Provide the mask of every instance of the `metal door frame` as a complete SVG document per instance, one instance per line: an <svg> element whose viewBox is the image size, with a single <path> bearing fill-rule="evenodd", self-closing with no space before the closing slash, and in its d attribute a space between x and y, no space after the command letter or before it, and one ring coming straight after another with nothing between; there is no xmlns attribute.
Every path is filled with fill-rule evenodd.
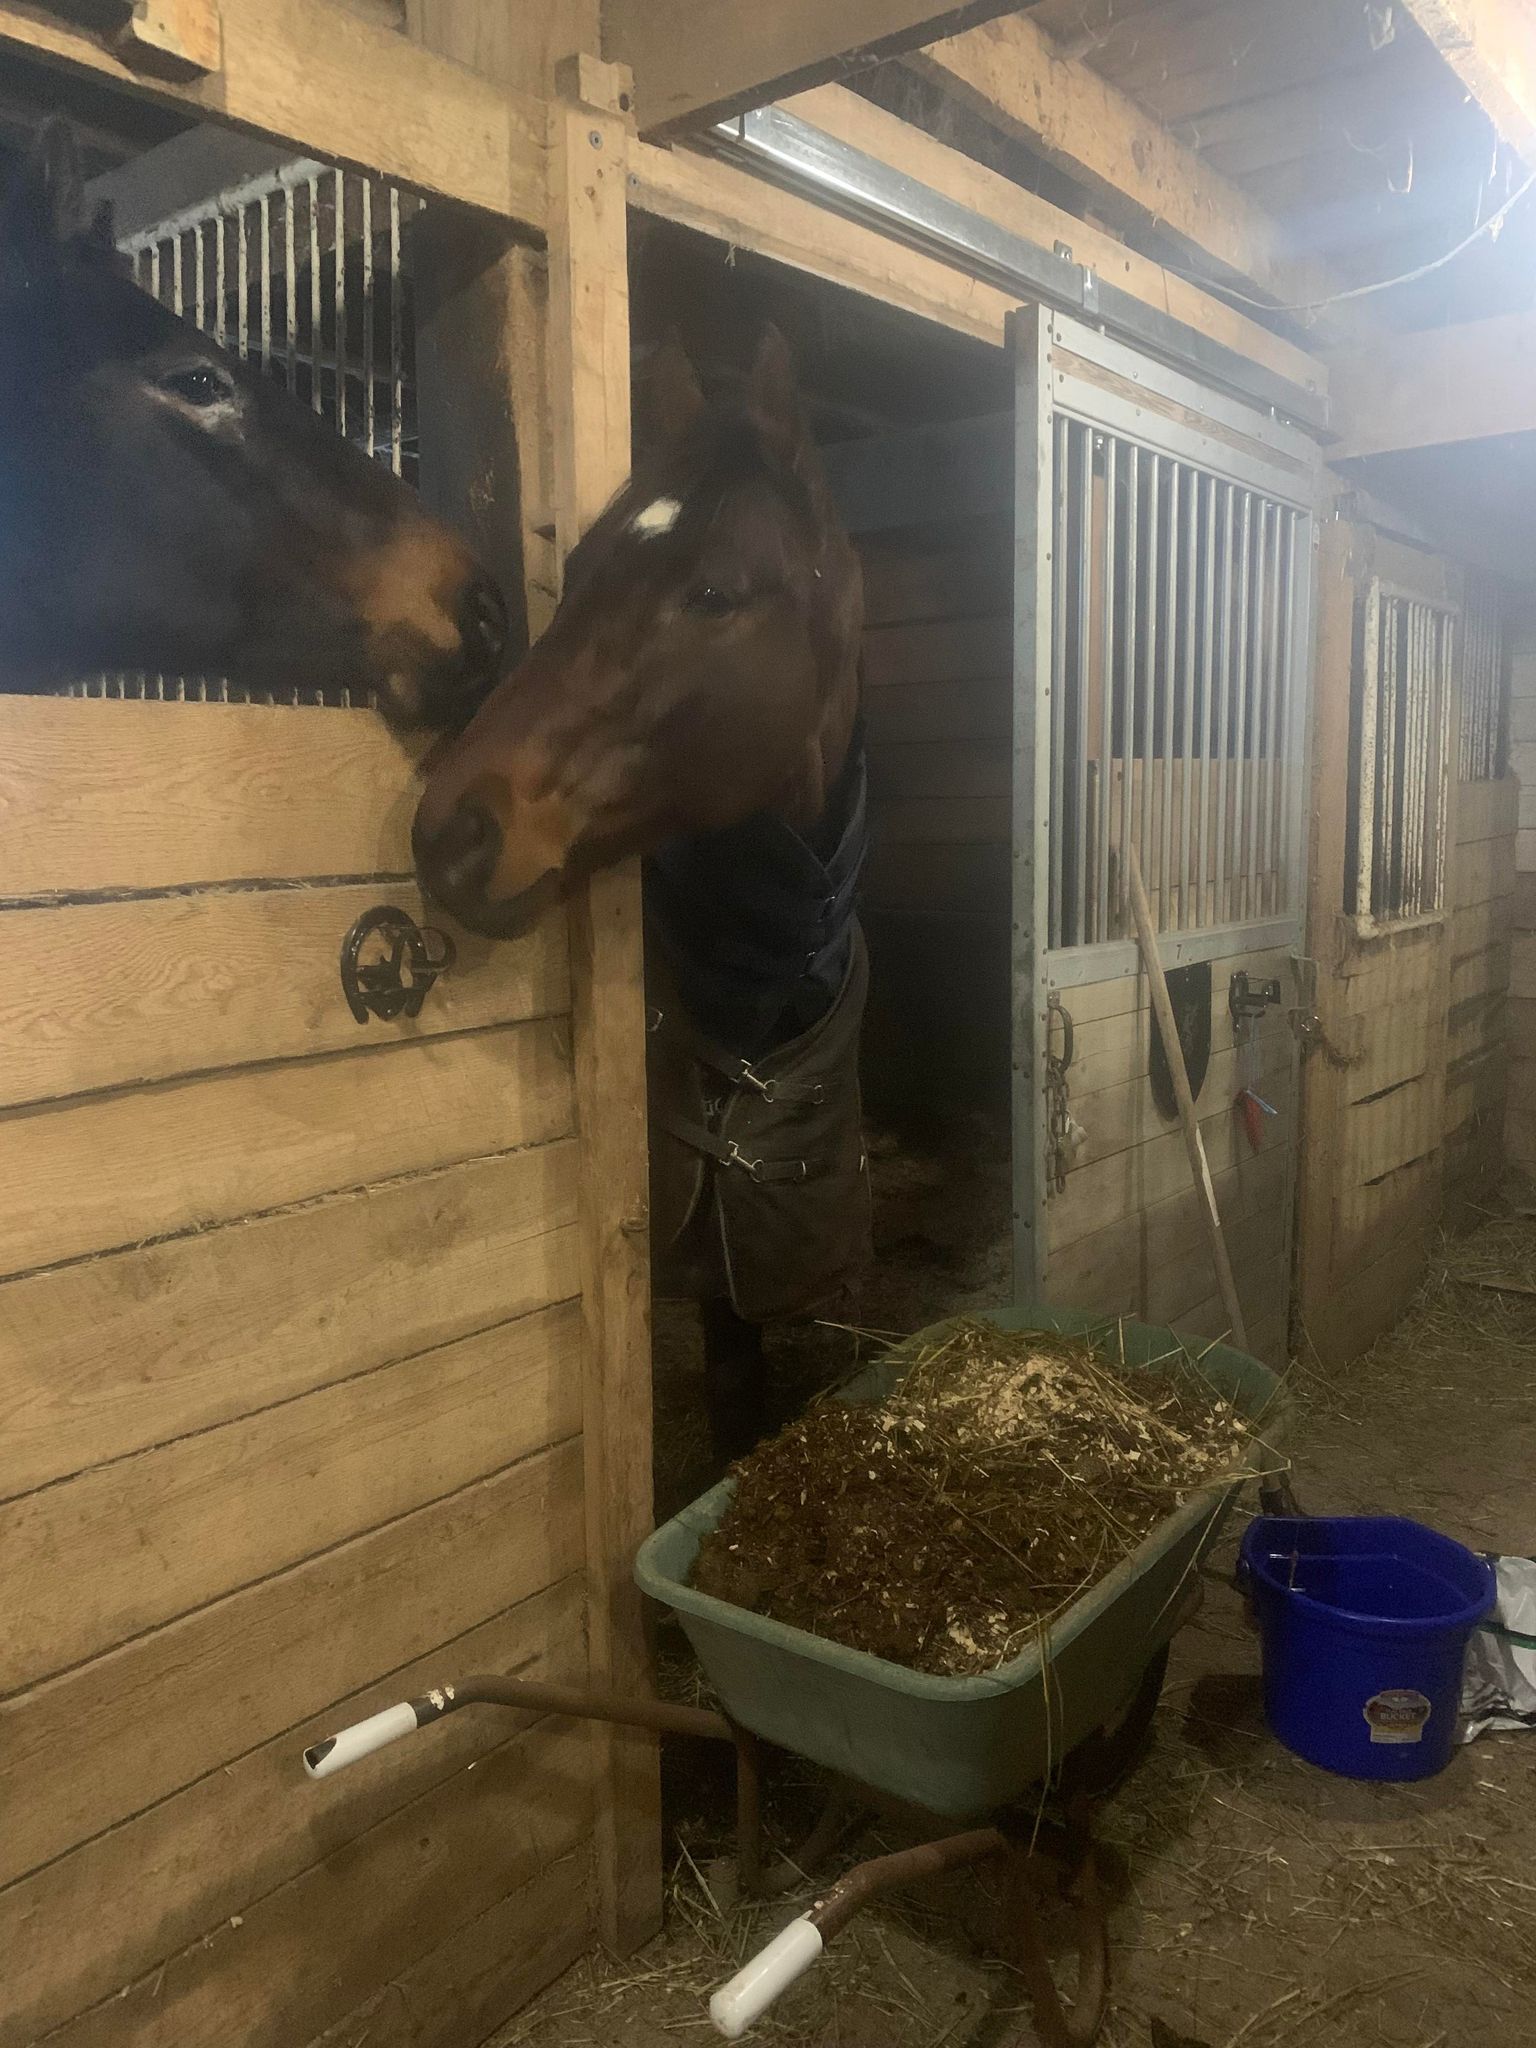
<svg viewBox="0 0 1536 2048"><path fill-rule="evenodd" d="M1047 1281L1047 1063L1050 1004L1057 991L1140 971L1135 939L1051 950L1048 944L1052 712L1058 685L1053 620L1058 566L1054 559L1056 418L1060 414L1289 505L1297 515L1295 609L1290 626L1295 653L1285 743L1293 767L1284 810L1290 902L1285 915L1169 934L1161 949L1165 966L1287 945L1303 953L1307 911L1306 846L1318 515L1322 462L1318 445L1293 425L1209 387L1090 326L1038 305L1022 307L1012 316L1010 339L1015 358L1015 548L1012 924L1014 1297L1021 1305L1045 1300Z"/></svg>

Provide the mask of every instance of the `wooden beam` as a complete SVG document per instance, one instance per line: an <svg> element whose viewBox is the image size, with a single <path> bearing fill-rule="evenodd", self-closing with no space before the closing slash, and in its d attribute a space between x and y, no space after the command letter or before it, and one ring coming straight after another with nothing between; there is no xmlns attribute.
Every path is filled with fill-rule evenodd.
<svg viewBox="0 0 1536 2048"><path fill-rule="evenodd" d="M840 216L733 166L685 150L638 143L631 150L629 201L636 207L840 285L994 345L1002 346L1005 321L1017 297L967 276L934 257L908 249L881 232Z"/></svg>
<svg viewBox="0 0 1536 2048"><path fill-rule="evenodd" d="M1279 224L1254 205L1238 187L1215 173L1140 106L1081 62L1069 58L1025 16L997 20L916 53L908 62L999 130L1022 141L1082 183L1130 224L1155 227L1170 234L1221 277L1252 283L1279 306L1310 307L1339 288L1326 268L1293 247ZM1359 329L1362 317L1346 310L1312 321L1319 331Z"/></svg>
<svg viewBox="0 0 1536 2048"><path fill-rule="evenodd" d="M583 1311L587 1333L583 1440L587 1543L589 1673L594 1685L622 1693L650 1690L641 1598L632 1578L634 1552L653 1521L644 991L639 865L628 862L592 877L570 904L570 947L580 1160L579 1184ZM549 377L557 549L562 561L626 478L631 464L626 162L631 137L619 109L629 101L628 73L583 56L561 68L562 97L549 107ZM660 1789L655 1738L593 1722L596 1767L595 1860L599 1932L607 1947L627 1953L661 1925Z"/></svg>
<svg viewBox="0 0 1536 2048"><path fill-rule="evenodd" d="M1536 169L1536 17L1526 0L1405 0L1406 9L1491 121L1496 133L1514 148L1530 169Z"/></svg>
<svg viewBox="0 0 1536 2048"><path fill-rule="evenodd" d="M1047 251L1062 243L1102 280L1310 391L1321 392L1326 380L1318 360L1180 276L1131 249L1106 230L1061 209L846 88L829 84L782 102L785 112L902 172Z"/></svg>
<svg viewBox="0 0 1536 2048"><path fill-rule="evenodd" d="M646 134L707 126L709 122L842 75L855 63L895 55L1004 12L1015 0L970 0L946 7L931 0L845 0L833 7L820 0L662 0L604 0L603 54L632 68L639 125Z"/></svg>
<svg viewBox="0 0 1536 2048"><path fill-rule="evenodd" d="M1328 449L1330 461L1536 430L1536 312L1527 311L1444 328L1383 337L1373 345L1338 353L1330 358L1331 413L1340 440Z"/></svg>
<svg viewBox="0 0 1536 2048"><path fill-rule="evenodd" d="M530 225L542 226L545 204L542 117L534 102L433 55L363 18L339 0L238 0L223 11L222 64L216 72L185 81L144 77L91 32L16 0L0 0L0 46L119 85L188 114L267 136L295 150L371 170L425 194L451 198Z"/></svg>

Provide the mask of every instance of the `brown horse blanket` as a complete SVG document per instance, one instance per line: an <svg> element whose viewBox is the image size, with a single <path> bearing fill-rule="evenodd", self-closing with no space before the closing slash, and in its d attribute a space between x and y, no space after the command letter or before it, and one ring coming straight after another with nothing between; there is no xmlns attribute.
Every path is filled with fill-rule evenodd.
<svg viewBox="0 0 1536 2048"><path fill-rule="evenodd" d="M646 868L652 1243L657 1293L726 1300L749 1322L832 1312L846 1305L871 1251L870 1193L861 1126L858 1048L868 980L867 952L854 910L868 840L863 734L858 730L816 830L803 836L771 816L665 848Z"/></svg>

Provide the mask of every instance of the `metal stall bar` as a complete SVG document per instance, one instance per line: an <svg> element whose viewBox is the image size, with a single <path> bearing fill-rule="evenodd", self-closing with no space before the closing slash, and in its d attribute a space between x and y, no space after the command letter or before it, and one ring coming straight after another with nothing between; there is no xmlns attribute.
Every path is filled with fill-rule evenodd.
<svg viewBox="0 0 1536 2048"><path fill-rule="evenodd" d="M1047 837L1046 854L1048 877L1050 944L1058 946L1068 943L1065 926L1065 824L1067 675L1065 622L1067 614L1069 547L1068 487L1069 465L1068 421L1057 416L1052 425L1053 469L1060 482L1053 500L1051 600L1050 785L1049 806L1042 819Z"/></svg>
<svg viewBox="0 0 1536 2048"><path fill-rule="evenodd" d="M403 298L401 278L401 229L400 194L392 185L389 190L390 300L390 421L390 465L396 475L402 472L404 400L403 364Z"/></svg>
<svg viewBox="0 0 1536 2048"><path fill-rule="evenodd" d="M283 193L284 248L285 382L290 393L296 391L298 359L298 314L297 301L298 273L294 189L288 186Z"/></svg>
<svg viewBox="0 0 1536 2048"><path fill-rule="evenodd" d="M372 205L372 181L365 177L360 181L360 204L361 208L363 433L364 446L370 455L375 453L376 418L374 378L374 316L375 312Z"/></svg>
<svg viewBox="0 0 1536 2048"><path fill-rule="evenodd" d="M1237 672L1233 636L1234 631L1236 535L1235 522L1236 492L1231 482L1221 485L1223 500L1223 537L1221 555L1221 623L1217 648L1219 652L1216 810L1215 815L1214 913L1217 924L1226 921L1230 907L1228 880L1228 827L1231 796L1230 775L1233 682Z"/></svg>
<svg viewBox="0 0 1536 2048"><path fill-rule="evenodd" d="M260 239L260 360L263 373L270 370L272 349L272 277L271 192L263 192L258 202L258 219Z"/></svg>
<svg viewBox="0 0 1536 2048"><path fill-rule="evenodd" d="M1132 915L1129 888L1129 856L1135 825L1138 636L1139 630L1138 575L1138 513L1140 494L1140 449L1135 443L1124 444L1126 468L1126 509L1125 590L1122 672L1124 681L1120 751L1122 774L1118 907L1119 932L1122 937L1130 932Z"/></svg>
<svg viewBox="0 0 1536 2048"><path fill-rule="evenodd" d="M1116 617L1115 589L1116 567L1117 444L1113 436L1102 436L1104 460L1103 494L1105 509L1101 571L1102 598L1099 629L1101 638L1098 845L1095 937L1102 942L1111 936L1110 903L1111 816L1114 802L1113 769L1115 758L1115 639Z"/></svg>
<svg viewBox="0 0 1536 2048"><path fill-rule="evenodd" d="M1091 843L1090 777L1089 771L1093 566L1093 492L1092 437L1090 429L1072 422L1067 430L1076 453L1077 542L1073 562L1076 578L1076 659L1071 672L1071 720L1074 737L1075 769L1070 841L1072 892L1071 943L1082 944L1089 940L1089 855Z"/></svg>
<svg viewBox="0 0 1536 2048"><path fill-rule="evenodd" d="M1375 887L1377 740L1380 688L1380 652L1382 632L1382 602L1379 586L1373 583L1368 591L1363 622L1356 844L1353 911L1360 918L1372 915Z"/></svg>
<svg viewBox="0 0 1536 2048"><path fill-rule="evenodd" d="M1164 555L1157 565L1166 621L1162 692L1161 773L1162 795L1157 873L1159 878L1159 926L1166 931L1174 928L1172 861L1175 793L1175 729L1176 671L1178 656L1179 590L1180 464L1171 461L1167 466L1168 505Z"/></svg>
<svg viewBox="0 0 1536 2048"><path fill-rule="evenodd" d="M1217 502L1220 485L1214 477L1203 478L1205 504L1203 560L1204 578L1200 641L1202 708L1202 739L1197 857L1197 923L1214 923L1214 891L1209 861L1213 837L1210 810L1213 781L1212 758L1215 734L1215 696L1217 673L1215 628L1217 560L1216 551Z"/></svg>
<svg viewBox="0 0 1536 2048"><path fill-rule="evenodd" d="M1153 762L1155 757L1158 639L1159 498L1162 460L1156 453L1148 453L1145 466L1147 520L1144 570L1147 600L1143 614L1143 744L1141 750L1141 821L1137 843L1137 856L1144 875L1150 867L1155 816L1153 806ZM1163 907L1158 905L1158 926L1164 927Z"/></svg>
<svg viewBox="0 0 1536 2048"><path fill-rule="evenodd" d="M346 181L344 172L338 168L334 173L333 274L334 350L336 422L340 434L346 436L348 415L346 380L346 366L348 339L346 292Z"/></svg>
<svg viewBox="0 0 1536 2048"><path fill-rule="evenodd" d="M322 271L321 267L319 177L317 172L306 179L310 284L310 304L309 353L312 409L319 414L323 411L322 348Z"/></svg>
<svg viewBox="0 0 1536 2048"><path fill-rule="evenodd" d="M1048 1005L1042 941L1049 942L1046 837L1050 825L1051 751L1047 737L1056 731L1053 702L1057 523L1056 427L1051 390L1053 322L1037 307L1016 314L1010 333L1015 356L1016 459L1015 520L1012 988L1013 992L1013 1293L1023 1305L1043 1299L1046 1264L1046 1141L1045 1100Z"/></svg>
<svg viewBox="0 0 1536 2048"><path fill-rule="evenodd" d="M1184 574L1183 679L1182 716L1183 757L1179 913L1180 928L1188 930L1199 923L1199 897L1193 870L1195 790L1196 782L1196 712L1198 561L1202 477L1196 470L1186 470L1187 482L1183 539Z"/></svg>
<svg viewBox="0 0 1536 2048"><path fill-rule="evenodd" d="M1232 855L1233 873L1229 915L1235 920L1242 920L1248 913L1246 846L1248 762L1248 702L1252 679L1250 652L1253 562L1252 553L1253 493L1241 493L1236 600L1236 665L1234 673L1234 794L1232 828Z"/></svg>

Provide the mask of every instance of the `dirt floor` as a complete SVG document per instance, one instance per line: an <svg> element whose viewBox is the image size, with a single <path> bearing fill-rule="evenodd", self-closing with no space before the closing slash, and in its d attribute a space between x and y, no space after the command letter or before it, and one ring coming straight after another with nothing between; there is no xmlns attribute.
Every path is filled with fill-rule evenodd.
<svg viewBox="0 0 1536 2048"><path fill-rule="evenodd" d="M1536 2023L1536 1734L1491 1736L1466 1747L1442 1776L1420 1787L1373 1786L1336 1779L1293 1759L1265 1733L1259 1706L1257 1645L1228 1581L1237 1528L1209 1567L1203 1611L1178 1639L1148 1755L1096 1818L1112 1907L1114 1991L1104 2048L1532 2048ZM1369 1357L1332 1376L1299 1362L1292 1377L1307 1407L1294 1450L1298 1495L1314 1511L1386 1510L1416 1515L1479 1547L1536 1553L1536 1219L1508 1216L1448 1245L1409 1316ZM658 2048L715 2038L705 2011L708 1993L813 1895L805 1885L767 1907L737 1904L730 1858L729 1781L708 1751L669 1744L665 1760L670 1860L667 1931L637 1957L580 1964L497 2037L496 2048ZM995 2048L1021 2025L1019 1979L987 1953L997 1889L985 1869L928 1886L860 1918L752 2037L811 2048ZM899 1330L1006 1295L1007 1162L967 1132L927 1146L876 1149L877 1207L884 1266L865 1319ZM669 1451L657 1480L665 1513L713 1478L698 1415L697 1357L686 1322L661 1330L657 1439ZM848 1366L853 1337L825 1331L778 1339L774 1358L784 1410ZM769 1825L787 1842L815 1816L815 1772L783 1759L769 1782ZM661 1630L664 1683L684 1693L693 1681L679 1632ZM844 1862L905 1838L872 1826L843 1852ZM955 1203L952 1179L964 1155L968 1199ZM1526 1292L1475 1284L1492 1279L1522 1282Z"/></svg>

